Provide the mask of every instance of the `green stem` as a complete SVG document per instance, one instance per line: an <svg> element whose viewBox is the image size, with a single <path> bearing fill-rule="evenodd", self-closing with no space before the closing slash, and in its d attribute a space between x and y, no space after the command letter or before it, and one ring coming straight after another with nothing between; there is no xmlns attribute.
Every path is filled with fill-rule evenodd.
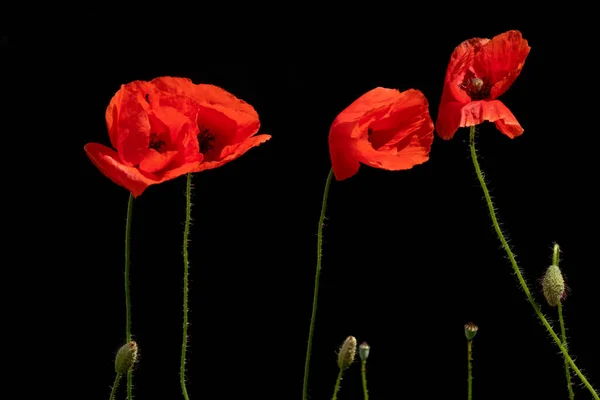
<svg viewBox="0 0 600 400"><path fill-rule="evenodd" d="M307 400L308 394L308 381L310 361L312 349L312 344L313 340L317 306L322 257L323 228L327 204L329 190L333 175L333 170L331 169L328 175L325 186L322 203L321 214L319 219L317 241L317 262L314 287L312 312L309 331L307 350L306 354L303 387L303 400Z"/></svg>
<svg viewBox="0 0 600 400"><path fill-rule="evenodd" d="M363 360L361 363L362 387L363 385L364 400L369 400L368 392L367 388L366 369L366 360Z"/></svg>
<svg viewBox="0 0 600 400"><path fill-rule="evenodd" d="M111 392L109 400L114 400L114 397L116 393L117 389L121 376L121 374L117 373L115 379Z"/></svg>
<svg viewBox="0 0 600 400"><path fill-rule="evenodd" d="M333 395L332 400L336 400L337 399L337 395L339 391L343 373L343 369L340 368L339 372L337 377Z"/></svg>
<svg viewBox="0 0 600 400"><path fill-rule="evenodd" d="M125 270L124 274L125 286L126 310L126 343L131 342L131 312L130 289L130 258L131 236L131 228L133 205L134 196L130 192L128 202L126 222L125 245ZM132 391L132 372L130 369L127 373L127 400L133 400Z"/></svg>
<svg viewBox="0 0 600 400"><path fill-rule="evenodd" d="M561 331L562 341L564 348L568 350L565 325L563 315L562 304L559 300L558 305L558 312L560 324ZM569 364L565 357L564 363L565 365L565 371L567 383L569 394L569 399L572 400L574 399L574 392L572 386L570 370Z"/></svg>
<svg viewBox="0 0 600 400"><path fill-rule="evenodd" d="M560 327L561 331L562 343L565 349L569 350L568 349L566 334L566 331L563 314L562 303L560 300L558 303L558 311ZM564 359L565 370L567 385L569 393L569 399L574 400L574 392L572 387L571 376L570 368L567 360ZM553 256L552 260L553 264L558 267L560 260L560 249L559 245L555 243L553 250Z"/></svg>
<svg viewBox="0 0 600 400"><path fill-rule="evenodd" d="M595 400L600 400L599 396L583 374L575 364L564 346L541 311L534 299L522 275L512 251L500 228L495 212L493 203L485 182L482 172L477 159L477 155L475 145L475 125L470 128L470 148L471 156L477 175L480 184L484 193L494 228L503 247L506 252L520 284L536 314L552 338L563 354L565 358L586 387L590 392Z"/></svg>
<svg viewBox="0 0 600 400"><path fill-rule="evenodd" d="M560 248L558 244L556 242L553 249L553 265L559 266L560 256Z"/></svg>
<svg viewBox="0 0 600 400"><path fill-rule="evenodd" d="M473 381L472 372L472 340L468 340L468 392L468 400L472 400L472 379Z"/></svg>
<svg viewBox="0 0 600 400"><path fill-rule="evenodd" d="M192 173L187 173L186 190L186 211L184 232L183 239L184 276L183 281L184 285L183 292L183 338L181 350L180 377L180 381L181 387L185 400L189 400L185 379L185 369L188 333L188 298L189 284L188 279L189 267L188 256L189 230L191 219L191 195L192 187L191 183L192 177Z"/></svg>

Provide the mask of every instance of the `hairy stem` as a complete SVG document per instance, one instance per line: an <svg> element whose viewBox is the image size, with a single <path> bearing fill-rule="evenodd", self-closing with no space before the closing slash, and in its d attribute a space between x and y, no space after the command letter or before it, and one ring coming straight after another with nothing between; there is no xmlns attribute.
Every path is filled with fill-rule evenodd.
<svg viewBox="0 0 600 400"><path fill-rule="evenodd" d="M114 399L117 389L121 377L121 373L117 373L115 379L114 384L113 384L109 400L114 400Z"/></svg>
<svg viewBox="0 0 600 400"><path fill-rule="evenodd" d="M307 400L308 394L308 380L311 354L312 352L312 344L313 340L317 306L322 257L323 228L327 204L329 190L333 175L333 170L331 169L328 175L325 186L322 203L321 214L319 219L317 239L317 263L315 277L313 299L312 312L310 324L306 356L305 361L305 365L303 385L303 400Z"/></svg>
<svg viewBox="0 0 600 400"><path fill-rule="evenodd" d="M562 302L559 301L557 305L561 331L562 341L564 348L568 350L566 335L565 323L564 322L562 306ZM574 399L574 393L571 380L571 376L569 364L566 358L564 360L566 380L569 393L569 399L572 400Z"/></svg>
<svg viewBox="0 0 600 400"><path fill-rule="evenodd" d="M468 346L468 400L472 400L472 383L473 379L472 372L472 340L467 340Z"/></svg>
<svg viewBox="0 0 600 400"><path fill-rule="evenodd" d="M188 279L189 269L188 254L189 234L189 230L191 219L191 205L192 187L191 183L192 179L192 174L188 172L186 183L186 210L184 231L183 238L183 252L184 266L183 289L183 337L181 350L180 371L180 383L183 395L185 400L190 400L187 391L185 377L185 369L187 345L188 333L188 299L189 283Z"/></svg>
<svg viewBox="0 0 600 400"><path fill-rule="evenodd" d="M334 389L332 400L336 400L337 399L337 395L339 391L343 373L343 369L340 368L336 381Z"/></svg>
<svg viewBox="0 0 600 400"><path fill-rule="evenodd" d="M126 222L125 245L125 270L124 274L125 288L126 312L126 341L128 344L131 340L131 311L130 288L130 258L131 236L131 228L133 205L134 198L130 192L128 201ZM127 373L127 399L132 400L133 381L132 370L130 369Z"/></svg>
<svg viewBox="0 0 600 400"><path fill-rule="evenodd" d="M363 388L364 400L369 400L367 385L366 372L366 360L362 360L361 362L361 366L362 384Z"/></svg>
<svg viewBox="0 0 600 400"><path fill-rule="evenodd" d="M565 324L563 314L562 301L559 301L557 306L558 310L559 320L561 332L562 344L567 351L568 349ZM564 362L565 372L569 397L570 400L574 400L574 393L571 380L571 374L569 364L565 357ZM560 258L560 249L559 245L555 243L553 250L553 265L559 266Z"/></svg>
<svg viewBox="0 0 600 400"><path fill-rule="evenodd" d="M522 289L525 293L527 299L533 308L536 314L562 353L565 359L573 369L582 382L596 400L600 400L599 396L587 379L576 365L559 338L556 334L536 303L525 281L519 268L514 255L500 227L495 211L494 206L477 159L477 154L475 146L475 126L470 127L470 153L477 176L485 197L494 228L502 245L505 250Z"/></svg>

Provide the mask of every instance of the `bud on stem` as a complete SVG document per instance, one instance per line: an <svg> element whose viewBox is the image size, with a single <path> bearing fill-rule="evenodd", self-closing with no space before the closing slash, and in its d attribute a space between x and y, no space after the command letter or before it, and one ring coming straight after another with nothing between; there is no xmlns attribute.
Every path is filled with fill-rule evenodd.
<svg viewBox="0 0 600 400"><path fill-rule="evenodd" d="M133 366L137 358L138 349L136 341L130 341L121 347L118 352L115 361L115 371L119 374L124 374L128 372Z"/></svg>
<svg viewBox="0 0 600 400"><path fill-rule="evenodd" d="M357 343L356 338L350 335L344 342L339 352L338 357L338 365L340 370L344 370L348 369L355 359Z"/></svg>

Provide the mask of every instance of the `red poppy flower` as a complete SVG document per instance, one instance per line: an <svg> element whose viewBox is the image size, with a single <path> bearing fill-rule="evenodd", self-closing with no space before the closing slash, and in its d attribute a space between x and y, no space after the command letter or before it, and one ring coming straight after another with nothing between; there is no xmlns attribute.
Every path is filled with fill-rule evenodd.
<svg viewBox="0 0 600 400"><path fill-rule="evenodd" d="M269 139L269 135L255 135L260 127L258 115L252 106L222 89L212 85L194 84L186 78L160 77L149 82L136 81L123 85L111 100L106 112L106 119L110 140L114 149L95 143L89 143L84 148L89 158L104 174L116 183L128 189L137 198L148 186L170 180L189 172L196 172L217 167L235 159L250 149Z"/></svg>
<svg viewBox="0 0 600 400"><path fill-rule="evenodd" d="M499 35L491 39L474 38L466 41L457 46L452 55L447 69L443 91L436 124L436 130L442 139L451 139L459 127L467 127L477 125L485 121L493 122L501 132L511 138L517 137L523 133L523 129L509 109L497 98L507 90L519 75L522 69L530 48L520 32L512 30Z"/></svg>
<svg viewBox="0 0 600 400"><path fill-rule="evenodd" d="M349 178L357 173L361 163L377 168L388 170L402 170L409 169L428 160L433 137L433 123L430 117L427 99L420 91L412 89L403 92L393 89L378 87L364 94L338 115L331 126L329 137L329 147L333 171L337 181Z"/></svg>

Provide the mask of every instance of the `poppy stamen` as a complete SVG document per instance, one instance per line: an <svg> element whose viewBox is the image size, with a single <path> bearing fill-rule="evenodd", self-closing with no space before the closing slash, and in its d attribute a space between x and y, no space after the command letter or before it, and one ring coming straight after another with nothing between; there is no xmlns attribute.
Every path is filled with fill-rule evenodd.
<svg viewBox="0 0 600 400"><path fill-rule="evenodd" d="M199 151L203 154L209 151L213 148L214 144L215 137L208 128L200 128L200 132L197 136L199 145Z"/></svg>
<svg viewBox="0 0 600 400"><path fill-rule="evenodd" d="M488 98L490 94L491 90L491 86L487 78L479 78L474 76L470 78L465 77L464 81L458 86L462 89L466 91L467 95L473 100L482 100Z"/></svg>
<svg viewBox="0 0 600 400"><path fill-rule="evenodd" d="M158 134L156 133L150 133L149 149L153 149L159 152L159 153L163 153L166 149L166 145L165 141L158 138Z"/></svg>

